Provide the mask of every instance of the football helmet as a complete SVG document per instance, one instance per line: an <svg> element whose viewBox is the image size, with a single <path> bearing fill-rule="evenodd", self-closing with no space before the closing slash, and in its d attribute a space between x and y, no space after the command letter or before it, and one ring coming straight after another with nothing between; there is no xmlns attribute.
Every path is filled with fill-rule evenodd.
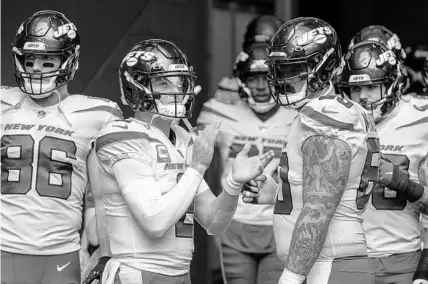
<svg viewBox="0 0 428 284"><path fill-rule="evenodd" d="M176 45L169 41L158 39L151 39L142 41L135 45L122 60L119 70L119 79L122 96L122 101L125 105L129 105L132 109L157 114L168 118L175 119L190 118L193 110L195 94L194 89L194 84L196 77L192 67L190 66L186 56Z"/></svg>
<svg viewBox="0 0 428 284"><path fill-rule="evenodd" d="M405 86L402 93L410 93L425 94L427 93L428 81L427 75L425 71L425 62L428 57L428 45L422 44L415 44L406 47L405 50L407 56L404 62L402 67L402 71L404 78L405 82Z"/></svg>
<svg viewBox="0 0 428 284"><path fill-rule="evenodd" d="M316 93L328 85L332 88L331 80L333 77L335 69L339 66L341 57L341 46L336 32L329 24L322 20L310 17L301 17L286 22L278 31L272 39L267 62L269 70L268 81L272 95L277 104L290 108L300 108L315 97Z"/></svg>
<svg viewBox="0 0 428 284"><path fill-rule="evenodd" d="M281 26L284 22L283 20L273 15L262 15L255 18L247 25L246 30L244 34L244 40L242 45L242 49L244 52L248 52L248 49L255 43L269 43L271 39L276 32Z"/></svg>
<svg viewBox="0 0 428 284"><path fill-rule="evenodd" d="M371 25L366 27L361 30L351 39L348 49L354 45L360 42L369 40L372 41L377 41L382 43L388 47L389 49L393 51L397 59L402 63L406 57L406 53L402 47L401 41L397 35L385 27L381 25Z"/></svg>
<svg viewBox="0 0 428 284"><path fill-rule="evenodd" d="M63 86L73 79L75 73L78 68L78 62L80 50L80 38L76 26L60 12L49 10L46 10L35 13L20 25L12 45L12 51L16 82L21 90L36 99L48 97L55 90ZM30 66L28 62L26 67L26 58L36 56L34 55L49 56L59 56L60 60L60 64L58 69L47 72L27 72L26 68Z"/></svg>
<svg viewBox="0 0 428 284"><path fill-rule="evenodd" d="M395 106L400 94L401 84L401 74L399 70L399 65L394 53L383 44L379 42L371 41L364 41L356 44L350 48L344 57L344 66L342 66L340 75L338 73L338 85L343 94L350 97L350 88L354 86L371 86L380 85L380 99L372 102L360 101L359 104L372 113L376 121L382 116L390 112ZM385 84L385 89L381 86Z"/></svg>

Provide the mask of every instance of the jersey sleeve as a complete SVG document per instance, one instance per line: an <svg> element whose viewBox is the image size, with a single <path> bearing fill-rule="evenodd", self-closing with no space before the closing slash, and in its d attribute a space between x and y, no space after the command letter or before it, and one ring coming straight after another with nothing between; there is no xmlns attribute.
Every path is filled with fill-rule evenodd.
<svg viewBox="0 0 428 284"><path fill-rule="evenodd" d="M149 136L145 133L134 131L127 131L123 128L126 122L122 121L113 121L105 126L101 131L99 136L96 140L95 147L97 157L101 164L107 167L108 171L110 171L114 164L119 161L125 159L135 159L147 165L151 165L152 161L148 153L149 145Z"/></svg>
<svg viewBox="0 0 428 284"><path fill-rule="evenodd" d="M334 128L340 130L353 130L356 123L358 119L357 109L354 103L341 97L337 95L329 95L327 96L318 98L305 106L301 111L302 114L308 118L319 123L321 125Z"/></svg>

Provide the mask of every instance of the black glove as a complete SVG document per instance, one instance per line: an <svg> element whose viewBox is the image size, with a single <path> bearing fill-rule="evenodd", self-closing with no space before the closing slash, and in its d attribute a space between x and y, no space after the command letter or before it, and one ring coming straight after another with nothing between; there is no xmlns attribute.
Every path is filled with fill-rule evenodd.
<svg viewBox="0 0 428 284"><path fill-rule="evenodd" d="M91 270L86 278L83 282L83 284L89 284L93 282L95 280L101 281L101 279L106 263L112 258L108 256L104 256L100 258L99 259L97 265Z"/></svg>

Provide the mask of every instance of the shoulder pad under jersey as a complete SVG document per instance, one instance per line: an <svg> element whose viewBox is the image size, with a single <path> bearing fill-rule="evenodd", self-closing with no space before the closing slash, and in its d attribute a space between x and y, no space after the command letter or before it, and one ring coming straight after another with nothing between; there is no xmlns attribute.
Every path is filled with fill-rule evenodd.
<svg viewBox="0 0 428 284"><path fill-rule="evenodd" d="M22 92L18 87L14 87L2 86L1 89L1 100L2 108L5 108L14 106L20 102L22 97L27 95Z"/></svg>
<svg viewBox="0 0 428 284"><path fill-rule="evenodd" d="M147 153L150 141L157 141L157 139L151 137L149 129L145 128L139 124L134 123L128 120L116 120L108 123L102 128L95 142L95 151L96 149L98 159L112 164L114 162L124 158L133 158L138 159L146 163L150 163L150 159Z"/></svg>
<svg viewBox="0 0 428 284"><path fill-rule="evenodd" d="M235 78L231 78L226 77L222 78L218 85L218 88L215 93L214 98L219 101L226 104L233 104L240 100L240 96L238 92L239 88L237 82Z"/></svg>
<svg viewBox="0 0 428 284"><path fill-rule="evenodd" d="M80 112L87 112L88 114L92 112L104 112L109 114L117 118L122 119L123 117L122 112L119 106L114 102L108 99L88 96L82 95L73 95L68 99L72 100L70 107L73 113Z"/></svg>
<svg viewBox="0 0 428 284"><path fill-rule="evenodd" d="M215 99L210 99L209 101L205 102L197 120L197 124L211 124L215 122L222 121L228 121L237 122L242 119L245 119L245 114L240 107L239 103L234 105L221 102Z"/></svg>
<svg viewBox="0 0 428 284"><path fill-rule="evenodd" d="M344 98L339 95L325 95L327 96L322 96L313 100L303 107L300 113L305 116L319 123L320 124L342 130L348 130L353 131L359 119L359 107L353 102Z"/></svg>

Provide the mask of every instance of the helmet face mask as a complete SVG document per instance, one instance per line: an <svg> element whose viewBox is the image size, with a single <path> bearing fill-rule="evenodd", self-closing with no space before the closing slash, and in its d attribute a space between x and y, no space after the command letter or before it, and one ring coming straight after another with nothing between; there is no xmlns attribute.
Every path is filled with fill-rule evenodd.
<svg viewBox="0 0 428 284"><path fill-rule="evenodd" d="M186 56L173 43L162 40L146 40L135 45L122 61L119 71L119 77L122 94L122 102L133 109L156 114L173 119L186 118L190 118L192 113L195 96L194 89L194 84L196 77L191 66L189 66Z"/></svg>
<svg viewBox="0 0 428 284"><path fill-rule="evenodd" d="M338 85L342 93L357 102L372 113L376 120L390 112L395 106L401 91L401 74L399 70L400 64L396 59L394 53L381 43L372 41L365 41L357 44L350 48L344 57L340 74L338 74Z"/></svg>
<svg viewBox="0 0 428 284"><path fill-rule="evenodd" d="M300 108L316 95L320 91L329 84L335 70L339 66L341 53L341 47L336 33L332 27L327 23L321 20L314 18L303 17L292 20L283 25L273 38L271 43L272 45L269 51L269 58L267 62L269 69L268 81L270 86L271 93L277 104L290 108Z"/></svg>
<svg viewBox="0 0 428 284"><path fill-rule="evenodd" d="M61 12L49 11L39 11L22 23L17 33L12 47L13 61L15 69L15 78L20 89L35 99L44 98L48 96L55 90L65 85L73 78L75 73L78 68L78 61L80 50L80 39L75 25L68 20ZM41 66L41 70L34 70L31 59L37 59L42 62ZM56 68L52 68L53 58L59 58L59 64L53 64Z"/></svg>

